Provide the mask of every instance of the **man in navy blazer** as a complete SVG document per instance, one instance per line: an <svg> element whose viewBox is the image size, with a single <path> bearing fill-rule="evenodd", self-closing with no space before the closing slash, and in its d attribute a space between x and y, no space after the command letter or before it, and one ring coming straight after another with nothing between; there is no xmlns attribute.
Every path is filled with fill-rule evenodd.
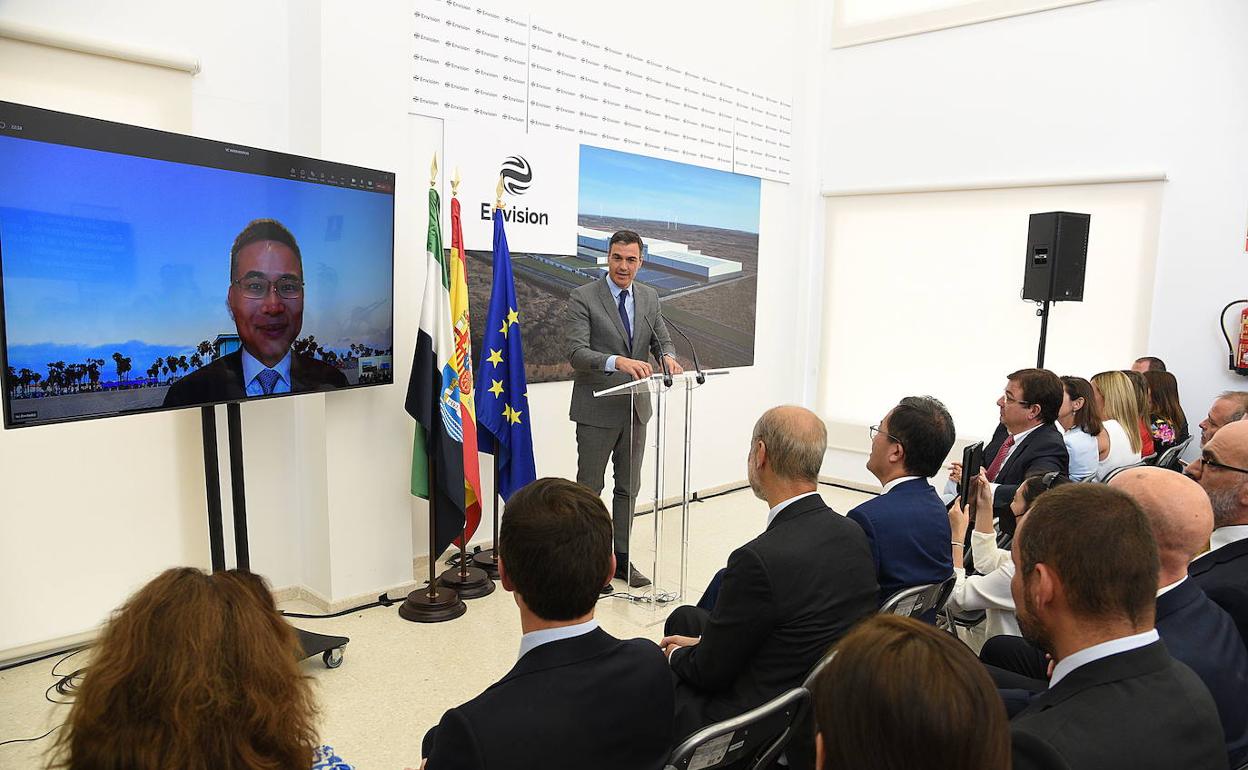
<svg viewBox="0 0 1248 770"><path fill-rule="evenodd" d="M953 574L950 543L952 535L945 506L928 480L939 471L955 440L955 430L952 418L942 403L934 397L905 397L873 428L867 467L883 486L883 494L858 505L847 516L861 526L869 541L880 587L879 600L881 604L897 591L914 586L942 582Z"/></svg>
<svg viewBox="0 0 1248 770"><path fill-rule="evenodd" d="M673 742L673 682L663 655L651 640L618 640L600 628L593 615L601 587L614 571L612 521L602 501L589 489L564 479L544 478L527 485L510 497L499 535L499 567L502 586L512 592L520 612L522 631L518 661L507 675L473 699L446 712L439 723L425 735L422 751L428 770L510 768L643 770L663 768Z"/></svg>
<svg viewBox="0 0 1248 770"><path fill-rule="evenodd" d="M1000 422L984 451L985 472L993 490L994 513L1002 533L1013 535L1016 520L1008 509L1020 483L1030 476L1056 471L1062 475L1069 475L1069 455L1062 436L1055 423L1063 401L1064 389L1060 379L1050 370L1033 368L1019 370L1008 375L1005 391L997 401ZM950 466L950 481L956 485L961 479L961 464L956 462ZM964 534L969 545L969 533Z"/></svg>
<svg viewBox="0 0 1248 770"><path fill-rule="evenodd" d="M1150 519L1129 495L1104 485L1070 484L1042 493L1022 520L1012 546L1016 570L1011 587L1021 631L1055 660L1049 689L1035 697L1012 721L1015 770L1049 767L1055 751L1071 770L1139 770L1143 768L1227 768L1227 747L1218 710L1208 688L1190 668L1172 657L1154 625L1160 559ZM1045 765L1034 749L1046 747Z"/></svg>
<svg viewBox="0 0 1248 770"><path fill-rule="evenodd" d="M1189 465L1187 471L1207 493L1213 508L1214 529L1209 542L1211 550L1195 559L1189 567L1189 573L1211 600L1227 611L1233 618L1242 638L1248 643L1248 422L1236 421L1217 429L1202 449L1202 457Z"/></svg>

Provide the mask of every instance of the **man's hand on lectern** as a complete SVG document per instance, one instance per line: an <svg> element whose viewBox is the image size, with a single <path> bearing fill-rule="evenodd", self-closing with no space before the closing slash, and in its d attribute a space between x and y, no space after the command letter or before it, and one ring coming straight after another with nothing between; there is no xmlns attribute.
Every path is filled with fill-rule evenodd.
<svg viewBox="0 0 1248 770"><path fill-rule="evenodd" d="M653 373L653 368L646 362L620 356L615 361L616 370L626 373L634 380L644 379L650 377Z"/></svg>
<svg viewBox="0 0 1248 770"><path fill-rule="evenodd" d="M673 375L678 375L684 372L683 367L680 365L675 356L666 354L668 370Z"/></svg>

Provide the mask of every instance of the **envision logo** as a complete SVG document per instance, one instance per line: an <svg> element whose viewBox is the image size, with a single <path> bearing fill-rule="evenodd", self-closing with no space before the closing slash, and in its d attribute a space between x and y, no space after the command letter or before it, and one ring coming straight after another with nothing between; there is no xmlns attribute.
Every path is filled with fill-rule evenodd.
<svg viewBox="0 0 1248 770"><path fill-rule="evenodd" d="M502 165L500 173L504 190L513 195L522 195L530 188L533 178L530 164L524 156L515 155L507 158ZM549 216L547 212L534 211L526 208L522 209L503 208L503 221L520 224L549 225ZM482 202L480 214L482 220L491 220L492 210L490 204Z"/></svg>

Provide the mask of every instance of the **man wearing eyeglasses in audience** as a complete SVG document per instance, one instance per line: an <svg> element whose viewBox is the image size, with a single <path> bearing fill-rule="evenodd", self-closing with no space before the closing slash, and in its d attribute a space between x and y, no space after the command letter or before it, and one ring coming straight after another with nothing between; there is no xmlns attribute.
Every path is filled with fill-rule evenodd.
<svg viewBox="0 0 1248 770"><path fill-rule="evenodd" d="M237 400L265 395L335 389L349 385L343 372L322 361L293 353L291 346L303 327L304 286L301 254L295 238L285 226L273 219L257 219L249 223L237 236L232 247L227 305L241 341L241 349L223 356L171 385L163 403L168 407Z"/></svg>
<svg viewBox="0 0 1248 770"><path fill-rule="evenodd" d="M1248 642L1248 422L1241 420L1222 426L1203 447L1201 457L1188 466L1186 473L1197 481L1209 496L1214 515L1214 529L1210 539L1210 550L1199 556L1189 566L1189 574L1211 599L1231 615L1242 637Z"/></svg>
<svg viewBox="0 0 1248 770"><path fill-rule="evenodd" d="M1069 476L1069 455L1060 431L1056 428L1055 423L1063 401L1064 389L1060 379L1049 370L1032 368L1016 371L1008 376L1004 392L997 402L1000 420L992 439L984 449L985 472L992 489L994 514L1003 533L1013 535L1015 523L1009 507L1020 483L1027 477L1053 471ZM955 485L961 481L961 463L952 463L948 479ZM957 533L956 537L963 537L966 533Z"/></svg>

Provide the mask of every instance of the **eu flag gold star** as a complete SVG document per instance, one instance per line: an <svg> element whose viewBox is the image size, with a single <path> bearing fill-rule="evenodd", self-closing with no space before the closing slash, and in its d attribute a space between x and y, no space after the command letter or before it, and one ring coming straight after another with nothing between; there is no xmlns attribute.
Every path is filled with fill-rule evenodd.
<svg viewBox="0 0 1248 770"><path fill-rule="evenodd" d="M515 422L512 418L514 413L509 404L505 404L504 408L502 411L503 417L509 421Z"/></svg>
<svg viewBox="0 0 1248 770"><path fill-rule="evenodd" d="M516 309L509 309L509 311L506 320L506 325L509 326L513 324L519 323L518 312Z"/></svg>
<svg viewBox="0 0 1248 770"><path fill-rule="evenodd" d="M509 327L506 319L505 318L499 331L501 332L506 339Z"/></svg>
<svg viewBox="0 0 1248 770"><path fill-rule="evenodd" d="M491 349L490 354L487 358L487 361L496 366L502 363L503 359L502 360L501 350L495 350Z"/></svg>
<svg viewBox="0 0 1248 770"><path fill-rule="evenodd" d="M518 410L511 409L509 415L506 415L509 419L511 423L516 424L521 423L521 418L522 412Z"/></svg>
<svg viewBox="0 0 1248 770"><path fill-rule="evenodd" d="M492 384L488 391L497 397L502 395L504 389L500 380L491 380Z"/></svg>

